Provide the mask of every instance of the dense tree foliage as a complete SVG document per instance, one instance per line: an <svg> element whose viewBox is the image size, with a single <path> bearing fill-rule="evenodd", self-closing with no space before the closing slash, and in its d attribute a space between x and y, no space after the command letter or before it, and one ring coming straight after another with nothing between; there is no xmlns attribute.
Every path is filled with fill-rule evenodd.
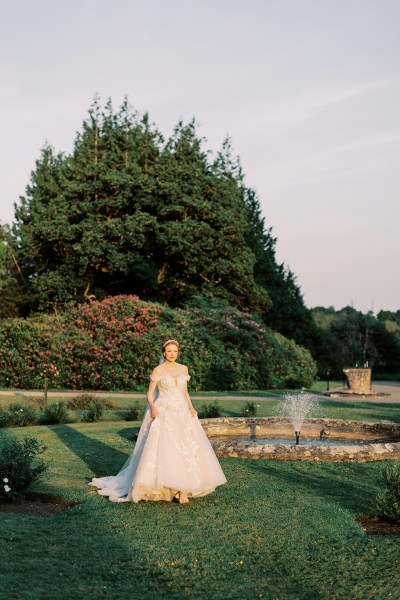
<svg viewBox="0 0 400 600"><path fill-rule="evenodd" d="M372 313L365 314L350 307L346 307L339 311L335 311L333 307L327 308L318 307L311 310L318 327L325 332L329 346L324 346L332 350L325 358L327 367L338 376L344 366L362 366L367 364L373 368L374 373L393 374L400 373L400 338L385 325L387 313L382 311L376 318Z"/></svg>
<svg viewBox="0 0 400 600"><path fill-rule="evenodd" d="M195 123L179 123L170 139L166 143L146 115L142 118L131 114L126 102L116 114L109 103L103 113L95 101L77 138L72 155L55 154L49 145L43 149L25 196L17 208L13 232L18 259L25 276L30 282L40 308L79 300L128 292L178 305L200 290L227 299L230 303L250 309L266 310L270 304L267 291L255 282L253 272L255 257L246 242L247 219L238 183L222 174L220 165L209 160L196 133Z"/></svg>
<svg viewBox="0 0 400 600"><path fill-rule="evenodd" d="M384 324L387 330L397 336L400 341L400 310L395 312L391 311L386 311L382 310L377 314L377 318L380 322Z"/></svg>

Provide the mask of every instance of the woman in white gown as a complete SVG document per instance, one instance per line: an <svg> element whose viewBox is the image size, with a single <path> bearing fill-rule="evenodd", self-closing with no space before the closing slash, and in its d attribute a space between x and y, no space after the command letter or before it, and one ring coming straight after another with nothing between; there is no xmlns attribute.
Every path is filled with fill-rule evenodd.
<svg viewBox="0 0 400 600"><path fill-rule="evenodd" d="M187 390L187 383L190 378L187 367L176 362L179 354L179 342L170 338L163 343L162 348L164 362L154 369L150 377L150 383L147 394L148 404L133 452L123 467L117 475L93 479L89 484L97 487L100 495L108 496L112 502L121 502L147 500L159 501L164 500L170 501L176 497L181 504L185 504L192 498L206 495L214 491L216 487L225 483L226 479L210 443L201 426Z"/></svg>

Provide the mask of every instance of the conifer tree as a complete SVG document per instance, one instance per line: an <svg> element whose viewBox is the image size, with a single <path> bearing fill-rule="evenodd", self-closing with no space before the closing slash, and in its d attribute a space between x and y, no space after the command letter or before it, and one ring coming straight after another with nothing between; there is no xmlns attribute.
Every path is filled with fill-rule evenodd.
<svg viewBox="0 0 400 600"><path fill-rule="evenodd" d="M131 112L127 100L115 114L110 101L102 110L96 99L76 138L73 153L69 156L56 153L46 144L38 161L25 197L16 209L16 221L13 231L19 259L35 293L39 308L47 308L53 304L121 293L136 293L145 298L162 299L174 305L181 304L200 290L228 299L233 304L252 309L267 310L268 296L263 288L255 284L253 274L254 255L246 243L245 234L247 226L246 215L237 183L220 176L202 149L203 140L197 137L195 123L179 123L170 139L165 143L156 128L149 123L148 114L141 118Z"/></svg>
<svg viewBox="0 0 400 600"><path fill-rule="evenodd" d="M158 281L161 297L173 304L180 304L200 291L227 299L231 304L253 309L267 309L268 295L255 284L253 276L254 257L245 240L246 218L238 186L217 175L202 148L203 140L197 137L196 125L193 121L187 125L179 123L163 151L157 164L158 185L156 189L158 222Z"/></svg>

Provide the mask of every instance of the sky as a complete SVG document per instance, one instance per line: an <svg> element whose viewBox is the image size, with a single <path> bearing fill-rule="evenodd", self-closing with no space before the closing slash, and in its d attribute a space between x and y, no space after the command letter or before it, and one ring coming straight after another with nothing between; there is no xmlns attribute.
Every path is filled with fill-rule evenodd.
<svg viewBox="0 0 400 600"><path fill-rule="evenodd" d="M295 274L307 306L353 306L360 311L399 310L400 306L400 58L400 1L394 0L169 0L0 0L0 222L12 223L15 203L22 196L46 140L59 151L69 152L96 93L104 102L110 97L117 109L126 94L133 108L141 113L148 111L153 122L168 137L178 121L196 118L207 148L217 152L227 134L231 137L235 153L240 156L247 184L257 191L267 227L273 227L278 261L285 264Z"/></svg>

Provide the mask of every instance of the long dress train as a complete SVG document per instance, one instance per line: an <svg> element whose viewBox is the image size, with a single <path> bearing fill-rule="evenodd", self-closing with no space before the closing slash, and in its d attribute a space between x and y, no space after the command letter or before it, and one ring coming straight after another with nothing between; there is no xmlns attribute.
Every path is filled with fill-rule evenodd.
<svg viewBox="0 0 400 600"><path fill-rule="evenodd" d="M134 450L118 475L92 479L89 485L97 486L99 495L109 496L110 501L117 502L148 500L164 500L171 501L179 491L186 492L189 497L197 497L206 495L214 491L216 487L225 483L226 479L210 443L197 417L192 416L184 396L186 382L190 379L190 375L180 375L176 378L167 374L150 378L158 383L158 396L154 403L159 416L153 420L149 408L145 413Z"/></svg>

